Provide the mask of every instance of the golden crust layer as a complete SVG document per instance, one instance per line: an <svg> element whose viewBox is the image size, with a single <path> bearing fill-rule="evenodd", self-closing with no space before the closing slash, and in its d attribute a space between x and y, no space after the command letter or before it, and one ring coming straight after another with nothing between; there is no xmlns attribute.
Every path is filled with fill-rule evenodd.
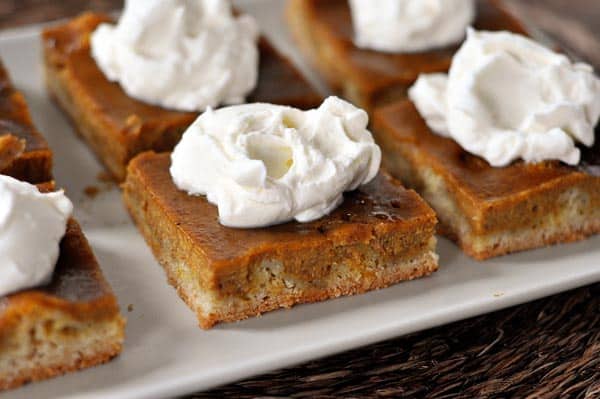
<svg viewBox="0 0 600 399"><path fill-rule="evenodd" d="M202 328L209 328L218 322L238 320L279 308L377 289L400 281L427 275L437 269L434 232L436 221L433 211L412 191L406 190L387 177L381 176L367 186L347 195L344 203L330 215L312 223L289 223L262 229L230 229L219 224L217 210L202 197L192 197L174 187L168 170L170 162L168 154L145 153L135 158L130 164L123 194L125 202L135 222L180 295L197 314Z"/></svg>

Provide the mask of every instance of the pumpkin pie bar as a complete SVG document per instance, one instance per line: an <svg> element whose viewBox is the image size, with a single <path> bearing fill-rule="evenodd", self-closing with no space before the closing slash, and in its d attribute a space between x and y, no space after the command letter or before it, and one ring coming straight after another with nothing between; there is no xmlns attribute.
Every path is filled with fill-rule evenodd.
<svg viewBox="0 0 600 399"><path fill-rule="evenodd" d="M52 154L44 138L33 125L27 104L23 95L13 87L8 74L0 60L0 174L8 175L15 178L33 183L41 183L51 180Z"/></svg>
<svg viewBox="0 0 600 399"><path fill-rule="evenodd" d="M583 159L579 167L571 167L556 161L533 164L517 162L505 167L492 167L483 159L468 153L453 140L439 136L432 132L411 101L405 100L376 110L374 117L374 135L382 149L385 167L405 184L416 189L436 211L442 233L457 242L466 253L479 260L514 252L564 242L576 241L600 232L600 148L597 136L595 148L582 149Z"/></svg>
<svg viewBox="0 0 600 399"><path fill-rule="evenodd" d="M0 296L0 391L17 387L27 382L40 380L106 362L121 352L125 322L120 313L116 298L103 276L97 261L82 231L76 221L71 219L60 245L60 253L51 282L46 286L25 290L6 296ZM51 166L52 154L43 137L33 125L23 96L11 86L5 70L0 67L0 127L9 133L0 132L0 172L28 182L37 182L42 179L52 180ZM52 182L37 184L41 191L51 191L55 188Z"/></svg>
<svg viewBox="0 0 600 399"><path fill-rule="evenodd" d="M171 155L148 152L138 156L130 163L123 193L125 202L137 226L165 270L170 282L197 316L201 328L209 328L217 323L240 320L279 308L288 308L296 304L319 301L341 296L361 293L430 274L437 269L435 229L436 219L434 212L414 191L405 189L384 172L367 185L345 195L344 203L329 215L309 223L293 222L261 229L234 229L219 224L217 208L202 197L191 196L174 185L169 171Z"/></svg>
<svg viewBox="0 0 600 399"><path fill-rule="evenodd" d="M120 313L116 298L104 277L88 243L77 222L71 220L60 246L60 254L51 283L45 286L20 292L0 298L0 390L14 388L28 382L40 380L107 362L121 352L124 335L125 322Z"/></svg>
<svg viewBox="0 0 600 399"><path fill-rule="evenodd" d="M117 83L108 81L90 53L90 36L99 24L112 21L108 16L87 13L64 24L43 31L44 64L47 83L50 93L73 121L79 133L88 143L109 171L120 181L124 180L128 162L137 154L149 150L160 152L172 150L190 124L198 117L197 113L180 112L145 103L129 97ZM248 98L248 102L262 102L286 105L307 109L317 106L323 101L320 96L285 57L280 54L263 38L259 43L260 59L258 86Z"/></svg>
<svg viewBox="0 0 600 399"><path fill-rule="evenodd" d="M358 48L353 42L354 32L348 0L289 0L287 12L287 20L297 42L334 91L361 108L371 111L375 108L405 97L407 90L416 80L421 73L443 72L448 70L458 45L420 53L402 54L387 53ZM525 29L520 22L504 9L500 1L494 0L477 0L477 18L474 25L479 30L506 30L518 33L525 33Z"/></svg>

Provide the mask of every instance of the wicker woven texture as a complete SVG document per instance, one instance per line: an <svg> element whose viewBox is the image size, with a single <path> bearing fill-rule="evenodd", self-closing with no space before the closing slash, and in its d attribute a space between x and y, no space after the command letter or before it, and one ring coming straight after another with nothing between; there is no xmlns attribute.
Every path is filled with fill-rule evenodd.
<svg viewBox="0 0 600 399"><path fill-rule="evenodd" d="M581 289L506 310L456 323L316 361L300 367L280 371L194 396L194 398L229 397L250 398L261 397L324 398L345 397L368 398L400 397L453 398L600 398L600 284Z"/></svg>
<svg viewBox="0 0 600 399"><path fill-rule="evenodd" d="M244 398L338 398L420 397L437 398L568 398L593 399L600 398L600 284L591 286L484 316L471 319L337 355L293 368L279 371L189 397L192 398L235 397ZM522 12L526 19L549 32L560 44L577 52L600 67L600 0L509 0ZM0 29L72 16L86 10L105 11L120 9L123 0L0 0Z"/></svg>

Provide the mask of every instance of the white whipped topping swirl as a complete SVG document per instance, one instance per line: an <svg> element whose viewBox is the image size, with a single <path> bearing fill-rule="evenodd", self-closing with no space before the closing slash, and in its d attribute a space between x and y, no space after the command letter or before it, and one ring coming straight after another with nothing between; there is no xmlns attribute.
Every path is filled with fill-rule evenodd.
<svg viewBox="0 0 600 399"><path fill-rule="evenodd" d="M230 2L221 0L127 0L123 13L117 25L101 24L91 37L92 54L99 67L109 80L119 82L129 96L152 104L183 111L199 111L222 104L242 103L249 92L256 87L258 75L258 52L257 43L259 32L256 22L249 16L233 17Z"/></svg>
<svg viewBox="0 0 600 399"><path fill-rule="evenodd" d="M66 231L66 226L73 209L72 204L62 191L45 194L40 193L34 185L16 180L8 176L0 175L0 258L2 262L0 269L0 297L17 291L49 283L59 255L59 244Z"/></svg>
<svg viewBox="0 0 600 399"><path fill-rule="evenodd" d="M457 43L464 38L465 30L473 21L475 16L475 0L350 0L351 11L355 33L355 42L357 46L378 51L403 53L416 52L449 45Z"/></svg>
<svg viewBox="0 0 600 399"><path fill-rule="evenodd" d="M581 151L576 147L576 141L591 147L595 141L594 129L600 119L600 81L594 74L591 66L580 63L571 63L567 57L556 53L525 37L506 32L480 32L469 30L467 40L454 58L449 75L441 74L422 75L409 92L410 97L432 130L438 134L452 138L467 151L486 159L493 167L505 166L518 159L528 162L539 162L547 160L558 160L571 165L579 164Z"/></svg>
<svg viewBox="0 0 600 399"><path fill-rule="evenodd" d="M317 109L302 111L294 108L260 103L228 107L216 111L208 110L189 128L172 154L171 174L176 186L192 195L206 195L209 202L217 205L221 224L232 227L249 228L268 226L294 220L305 222L315 220L329 213L341 204L344 192L353 190L373 179L379 171L382 153L367 128L368 118L367 113L336 97L330 97Z"/></svg>

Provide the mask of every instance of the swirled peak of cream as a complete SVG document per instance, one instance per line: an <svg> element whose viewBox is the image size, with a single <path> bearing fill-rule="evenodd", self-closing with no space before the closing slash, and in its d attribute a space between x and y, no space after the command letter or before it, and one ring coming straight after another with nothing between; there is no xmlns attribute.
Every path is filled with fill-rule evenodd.
<svg viewBox="0 0 600 399"><path fill-rule="evenodd" d="M19 181L7 176L0 175L0 258L2 262L0 269L0 297L21 290L35 287L50 282L59 254L59 244L66 231L67 221L71 215L73 207L68 198L61 192L43 194L33 185Z"/></svg>
<svg viewBox="0 0 600 399"><path fill-rule="evenodd" d="M501 167L519 159L529 162L539 162L547 160L558 160L571 165L579 164L581 154L575 143L592 146L595 140L594 130L600 118L600 80L595 76L591 66L581 63L573 63L565 56L554 52L523 36L505 32L481 32L469 30L467 40L454 58L449 74L422 75L409 92L410 97L432 130L441 135L451 137L467 151L486 159L492 166Z"/></svg>
<svg viewBox="0 0 600 399"><path fill-rule="evenodd" d="M475 0L350 0L351 11L355 33L355 42L358 47L385 52L404 53L417 52L458 43L464 36L466 28L473 22L475 14Z"/></svg>
<svg viewBox="0 0 600 399"><path fill-rule="evenodd" d="M257 42L259 33L257 25L249 15L233 16L229 2L224 0L127 0L123 13L117 25L101 24L91 37L92 54L99 67L109 80L118 82L129 96L148 103L182 111L202 111L208 107L244 102L246 96L257 85L258 71L258 53Z"/></svg>
<svg viewBox="0 0 600 399"><path fill-rule="evenodd" d="M368 118L366 112L336 97L330 97L317 109L303 111L289 107L261 103L233 106L214 111L208 110L188 129L172 154L171 175L177 187L193 195L206 195L209 202L218 206L220 223L231 227L248 228L268 226L294 220L308 222L328 214L342 203L344 192L353 190L373 179L379 171L382 153L367 128Z"/></svg>

